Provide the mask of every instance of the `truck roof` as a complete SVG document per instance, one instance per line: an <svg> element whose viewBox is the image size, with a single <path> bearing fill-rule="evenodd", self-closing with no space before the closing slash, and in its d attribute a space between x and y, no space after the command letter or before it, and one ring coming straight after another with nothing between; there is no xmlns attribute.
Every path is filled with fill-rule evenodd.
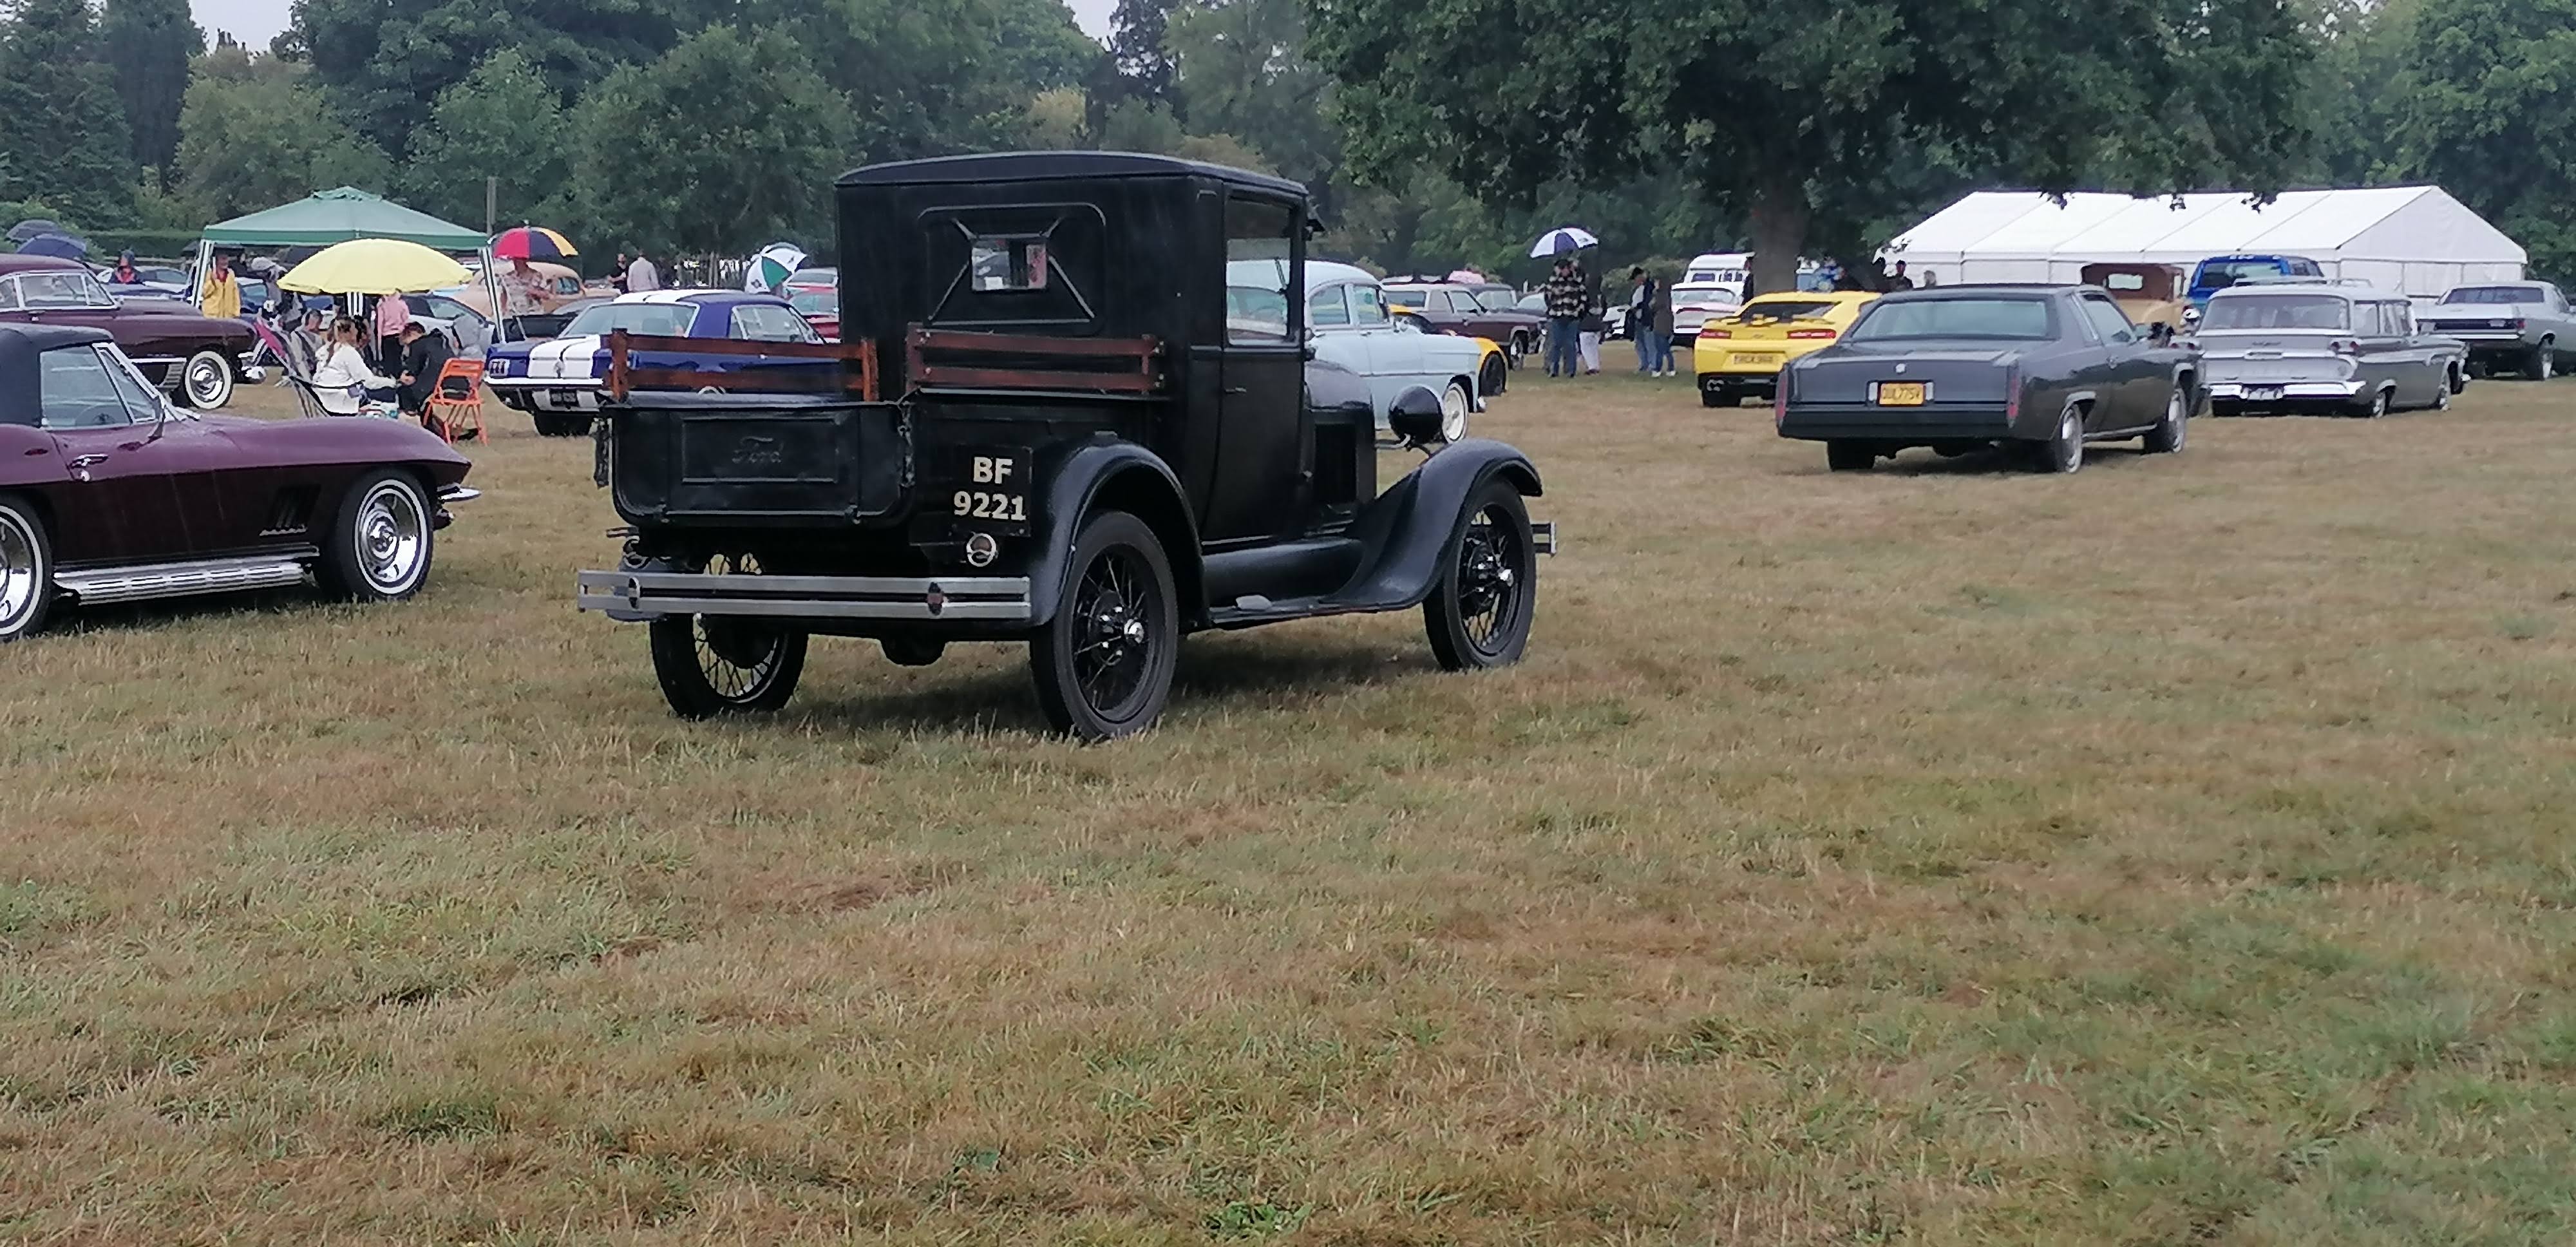
<svg viewBox="0 0 2576 1247"><path fill-rule="evenodd" d="M876 164L847 172L836 182L840 187L1000 182L1152 176L1195 176L1301 198L1306 190L1300 183L1231 167L1152 154L1090 151L1041 151L952 156Z"/></svg>

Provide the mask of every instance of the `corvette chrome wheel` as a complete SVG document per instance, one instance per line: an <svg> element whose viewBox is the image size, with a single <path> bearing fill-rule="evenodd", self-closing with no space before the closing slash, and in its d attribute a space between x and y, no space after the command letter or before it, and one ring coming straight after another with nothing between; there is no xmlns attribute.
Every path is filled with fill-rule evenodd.
<svg viewBox="0 0 2576 1247"><path fill-rule="evenodd" d="M181 365L180 392L191 407L199 409L219 408L228 402L234 386L232 366L219 351L205 350L190 357Z"/></svg>
<svg viewBox="0 0 2576 1247"><path fill-rule="evenodd" d="M378 484L362 498L356 523L360 571L369 586L384 595L398 595L415 586L423 570L429 543L429 524L418 489L407 481L389 480Z"/></svg>
<svg viewBox="0 0 2576 1247"><path fill-rule="evenodd" d="M41 623L49 602L50 550L39 520L12 499L0 499L0 642L12 640L36 629Z"/></svg>

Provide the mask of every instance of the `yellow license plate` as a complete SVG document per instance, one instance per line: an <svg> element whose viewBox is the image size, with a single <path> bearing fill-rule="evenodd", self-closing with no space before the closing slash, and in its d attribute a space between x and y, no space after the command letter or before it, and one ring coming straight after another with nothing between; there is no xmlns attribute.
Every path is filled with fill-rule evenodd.
<svg viewBox="0 0 2576 1247"><path fill-rule="evenodd" d="M1732 356L1732 362L1737 365L1760 366L1773 365L1777 363L1776 357L1764 354L1747 354L1739 353Z"/></svg>
<svg viewBox="0 0 2576 1247"><path fill-rule="evenodd" d="M1877 405L1886 406L1922 406L1926 400L1926 385L1920 382L1908 382L1902 383L1887 382L1879 384Z"/></svg>

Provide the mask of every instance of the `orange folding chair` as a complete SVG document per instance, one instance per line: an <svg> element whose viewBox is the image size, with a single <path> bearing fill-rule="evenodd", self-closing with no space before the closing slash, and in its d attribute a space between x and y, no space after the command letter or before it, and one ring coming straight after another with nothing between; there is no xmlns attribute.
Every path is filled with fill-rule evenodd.
<svg viewBox="0 0 2576 1247"><path fill-rule="evenodd" d="M469 433L474 440L488 444L489 440L483 416L482 388L485 366L479 359L451 358L443 366L424 405L424 417L438 422L439 430L450 444L460 439L460 431ZM462 428L470 419L470 428Z"/></svg>

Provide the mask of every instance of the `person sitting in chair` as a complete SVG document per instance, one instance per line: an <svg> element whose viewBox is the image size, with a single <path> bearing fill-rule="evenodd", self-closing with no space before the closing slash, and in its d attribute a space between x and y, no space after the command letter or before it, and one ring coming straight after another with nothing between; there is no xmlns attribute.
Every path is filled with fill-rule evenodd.
<svg viewBox="0 0 2576 1247"><path fill-rule="evenodd" d="M334 321L310 380L316 397L326 412L333 415L359 415L367 401L384 401L395 392L397 383L370 370L360 349L361 333L357 320L343 315Z"/></svg>
<svg viewBox="0 0 2576 1247"><path fill-rule="evenodd" d="M436 428L427 408L429 400L436 395L439 375L453 356L444 335L427 331L420 321L414 320L406 324L400 335L403 348L400 381L400 406L404 413L420 420L424 427Z"/></svg>

